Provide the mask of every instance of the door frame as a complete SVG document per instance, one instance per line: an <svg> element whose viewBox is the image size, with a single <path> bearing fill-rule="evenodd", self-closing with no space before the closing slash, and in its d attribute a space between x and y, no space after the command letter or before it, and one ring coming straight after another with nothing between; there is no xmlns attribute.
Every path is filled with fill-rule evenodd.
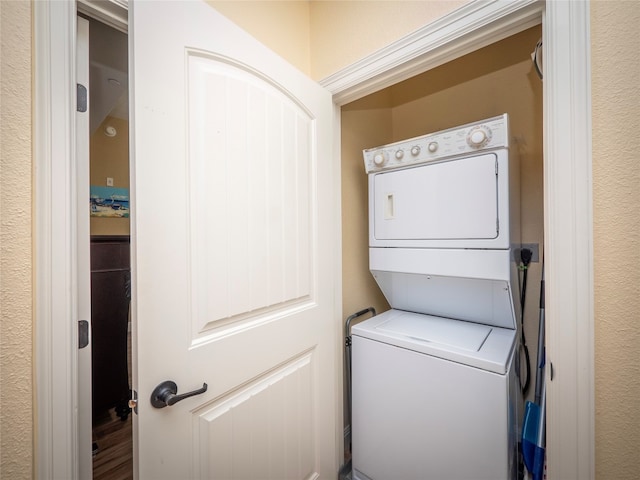
<svg viewBox="0 0 640 480"><path fill-rule="evenodd" d="M541 22L543 27L544 83L544 178L547 358L553 363L554 379L547 372L547 426L548 477L594 479L595 463L593 260L589 3L525 0L518 2L472 2L320 82L333 93L339 122L339 106ZM78 427L77 294L75 148L75 56L76 2L34 2L34 148L35 220L34 224L35 292L35 387L36 413L35 464L37 478L78 478ZM336 153L339 149L340 129L336 123Z"/></svg>

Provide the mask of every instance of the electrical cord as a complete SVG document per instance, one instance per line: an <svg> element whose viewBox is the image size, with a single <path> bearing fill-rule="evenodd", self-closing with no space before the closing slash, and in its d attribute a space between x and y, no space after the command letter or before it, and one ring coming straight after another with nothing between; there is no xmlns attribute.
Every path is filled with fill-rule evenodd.
<svg viewBox="0 0 640 480"><path fill-rule="evenodd" d="M527 248L521 250L520 254L522 263L519 270L523 272L520 295L521 305L521 351L524 356L525 366L525 376L524 383L520 382L522 392L526 395L530 386L531 371L530 356L526 340L524 329L524 320L528 270L529 265L531 261L533 252ZM520 273L518 277L520 281Z"/></svg>

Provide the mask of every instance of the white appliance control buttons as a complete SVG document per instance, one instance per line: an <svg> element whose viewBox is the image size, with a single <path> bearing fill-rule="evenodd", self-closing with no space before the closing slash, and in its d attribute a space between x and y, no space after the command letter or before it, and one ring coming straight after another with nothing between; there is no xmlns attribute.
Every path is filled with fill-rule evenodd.
<svg viewBox="0 0 640 480"><path fill-rule="evenodd" d="M467 136L467 142L471 147L478 148L485 146L491 139L492 135L491 131L487 126L481 125L482 126L477 126L471 129Z"/></svg>
<svg viewBox="0 0 640 480"><path fill-rule="evenodd" d="M373 157L373 161L376 166L381 166L385 164L386 162L386 157L385 152L381 151L375 153Z"/></svg>
<svg viewBox="0 0 640 480"><path fill-rule="evenodd" d="M393 169L401 169L434 162L445 160L455 155L467 154L509 147L508 139L509 135L507 113L499 116L449 129L431 133L363 150L366 173L386 171Z"/></svg>

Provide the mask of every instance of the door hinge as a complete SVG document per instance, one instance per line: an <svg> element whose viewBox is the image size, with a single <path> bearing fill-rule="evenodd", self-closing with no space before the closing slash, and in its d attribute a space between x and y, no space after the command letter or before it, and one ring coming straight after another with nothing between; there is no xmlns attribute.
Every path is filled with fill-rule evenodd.
<svg viewBox="0 0 640 480"><path fill-rule="evenodd" d="M89 343L89 322L86 320L80 320L78 323L78 344L80 349L87 347Z"/></svg>
<svg viewBox="0 0 640 480"><path fill-rule="evenodd" d="M77 112L86 112L88 104L87 97L87 88L81 84L77 84Z"/></svg>

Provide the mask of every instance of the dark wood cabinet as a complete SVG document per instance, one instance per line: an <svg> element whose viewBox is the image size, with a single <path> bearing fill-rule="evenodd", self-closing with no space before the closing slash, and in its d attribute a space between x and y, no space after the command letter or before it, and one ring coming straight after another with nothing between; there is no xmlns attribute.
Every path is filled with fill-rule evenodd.
<svg viewBox="0 0 640 480"><path fill-rule="evenodd" d="M111 408L116 408L116 412L124 421L129 413L128 400L130 396L130 387L128 371L128 331L131 288L130 261L130 242L128 236L91 236L91 314L92 336L92 404L94 420Z"/></svg>

